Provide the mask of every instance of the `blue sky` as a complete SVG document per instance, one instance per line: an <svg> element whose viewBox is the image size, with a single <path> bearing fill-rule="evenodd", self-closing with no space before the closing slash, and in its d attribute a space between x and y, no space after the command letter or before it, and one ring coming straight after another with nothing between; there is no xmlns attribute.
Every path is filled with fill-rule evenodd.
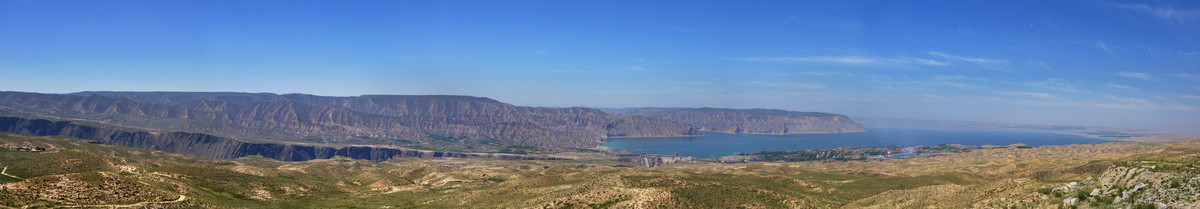
<svg viewBox="0 0 1200 209"><path fill-rule="evenodd" d="M821 2L779 1L607 1L186 1L0 1L0 90L60 93L94 90L149 91L216 91L302 93L339 96L367 94L447 94L484 96L519 105L542 106L639 107L645 106L763 108L842 113L855 117L873 117L1182 129L1200 129L1200 3L1193 1L843 1Z"/></svg>

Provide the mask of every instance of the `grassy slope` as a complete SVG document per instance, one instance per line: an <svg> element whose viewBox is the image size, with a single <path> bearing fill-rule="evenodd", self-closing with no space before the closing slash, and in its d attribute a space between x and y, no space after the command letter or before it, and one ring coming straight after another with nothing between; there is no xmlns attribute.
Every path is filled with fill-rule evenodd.
<svg viewBox="0 0 1200 209"><path fill-rule="evenodd" d="M1121 143L1038 147L1033 149L1002 149L978 151L947 156L873 162L837 162L722 164L711 163L677 164L654 168L631 168L627 163L599 161L510 161L480 159L398 159L380 163L358 160L336 159L301 162L283 162L257 157L229 160L198 158L162 152L86 143L82 140L63 137L34 137L0 133L0 159L0 165L9 167L7 173L24 179L0 176L0 204L14 207L35 206L122 204L169 201L185 194L187 201L163 204L170 207L264 208L355 208L406 207L457 208L466 206L490 208L534 207L567 208L641 207L704 208L747 207L751 208L906 207L966 207L987 205L980 202L1003 198L1029 198L1049 204L1058 200L1031 196L1038 187L1081 179L1099 172L1087 165L1111 165L1124 159L1161 155L1159 151L1171 144ZM50 147L49 151L39 153L23 152L7 149L21 146ZM1175 150L1174 155L1194 154L1195 150Z"/></svg>

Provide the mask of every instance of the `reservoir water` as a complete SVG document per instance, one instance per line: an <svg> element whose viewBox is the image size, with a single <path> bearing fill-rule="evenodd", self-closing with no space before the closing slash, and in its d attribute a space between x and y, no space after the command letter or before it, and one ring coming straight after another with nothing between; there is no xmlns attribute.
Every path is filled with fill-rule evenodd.
<svg viewBox="0 0 1200 209"><path fill-rule="evenodd" d="M863 147L956 144L976 146L985 145L1005 145L1023 143L1031 146L1104 143L1113 141L1102 140L1073 135L1049 133L983 130L942 130L873 128L861 133L837 134L766 135L731 134L707 132L701 137L667 138L615 138L605 139L603 144L613 150L631 150L637 153L670 155L676 153L682 156L700 157L704 158L725 156L740 153L749 153L767 151L777 151L823 149L851 146Z"/></svg>

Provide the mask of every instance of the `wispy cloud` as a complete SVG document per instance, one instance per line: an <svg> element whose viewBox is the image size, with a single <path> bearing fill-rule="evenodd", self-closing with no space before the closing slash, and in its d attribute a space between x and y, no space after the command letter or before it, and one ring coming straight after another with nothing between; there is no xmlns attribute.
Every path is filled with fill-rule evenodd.
<svg viewBox="0 0 1200 209"><path fill-rule="evenodd" d="M798 72L800 73L796 73L796 75L807 76L851 76L855 75L853 73L835 72Z"/></svg>
<svg viewBox="0 0 1200 209"><path fill-rule="evenodd" d="M873 75L869 74L865 76L872 80L870 83L872 87L897 92L927 92L950 87L962 89L973 88L978 88L978 86L967 83L981 81L984 79L970 78L965 76L943 75L934 75L927 78L899 78L883 75Z"/></svg>
<svg viewBox="0 0 1200 209"><path fill-rule="evenodd" d="M1052 94L1040 92L1011 92L1005 91L1007 92L998 92L1005 95L1014 96L1018 96L1033 97L1047 99L1053 99L1056 97Z"/></svg>
<svg viewBox="0 0 1200 209"><path fill-rule="evenodd" d="M1136 88L1124 85L1121 85L1112 83L1108 83L1107 82L1106 87L1110 88L1119 89L1136 89Z"/></svg>
<svg viewBox="0 0 1200 209"><path fill-rule="evenodd" d="M1142 4L1120 4L1115 6L1118 8L1126 9L1127 10L1144 14L1160 19L1168 21L1176 21L1182 23L1200 20L1200 10L1177 9L1168 7L1153 7Z"/></svg>
<svg viewBox="0 0 1200 209"><path fill-rule="evenodd" d="M1105 51L1111 55L1115 56L1116 55L1109 46L1105 42L1101 41L1100 41L1096 43L1096 47Z"/></svg>
<svg viewBox="0 0 1200 209"><path fill-rule="evenodd" d="M1180 95L1181 98L1194 99L1200 100L1200 95Z"/></svg>
<svg viewBox="0 0 1200 209"><path fill-rule="evenodd" d="M975 86L968 84L960 82L969 78L963 76L936 75L927 83L937 85L942 85L960 88L972 88Z"/></svg>
<svg viewBox="0 0 1200 209"><path fill-rule="evenodd" d="M1083 90L1070 83L1065 82L1061 79L1051 79L1043 81L1031 81L1023 83L1027 86L1046 90L1063 95L1073 95L1071 96L1062 96L1050 94L1055 99L1045 103L1035 102L1024 102L1027 103L1036 103L1040 105L1053 106L1080 107L1093 107L1109 109L1146 109L1163 108L1164 106L1150 102L1148 98L1126 97L1118 96ZM1124 88L1137 89L1134 87L1125 86L1111 83L1107 83L1108 88ZM1025 96L1031 96L1042 97L1040 94L1028 94Z"/></svg>
<svg viewBox="0 0 1200 209"><path fill-rule="evenodd" d="M872 57L845 55L843 56L793 56L771 57L756 57L734 58L728 58L732 60L751 61L786 62L801 63L841 64L864 65L867 64L893 64L916 65L939 66L947 66L951 63L932 60L908 57L890 58Z"/></svg>
<svg viewBox="0 0 1200 209"><path fill-rule="evenodd" d="M1138 109L1138 106L1129 104L1109 103L1088 103L1084 104L1080 104L1080 106L1088 106L1101 108L1110 109Z"/></svg>
<svg viewBox="0 0 1200 209"><path fill-rule="evenodd" d="M1173 76L1191 80L1196 81L1200 81L1200 75L1183 73L1181 73L1172 75Z"/></svg>
<svg viewBox="0 0 1200 209"><path fill-rule="evenodd" d="M1041 100L1019 99L1011 99L992 97L972 97L965 101L971 103L997 104L1001 104L1025 106L1039 106L1062 107L1085 108L1119 109L1121 110L1136 109L1142 107L1137 104L1105 102L1084 102L1074 101L1052 100Z"/></svg>
<svg viewBox="0 0 1200 209"><path fill-rule="evenodd" d="M733 60L752 61L788 62L807 62L820 63L843 64L869 64L875 62L875 59L866 57L852 56L806 56L802 57L790 56L785 56L781 57L757 57L735 58L729 58Z"/></svg>
<svg viewBox="0 0 1200 209"><path fill-rule="evenodd" d="M1170 106L1170 107L1177 110L1188 111L1195 111L1198 109L1195 107L1178 105L1177 105Z"/></svg>
<svg viewBox="0 0 1200 209"><path fill-rule="evenodd" d="M932 77L936 80L943 80L941 81L950 80L964 80L969 79L967 78L969 77L957 75L959 76L953 75L935 75Z"/></svg>
<svg viewBox="0 0 1200 209"><path fill-rule="evenodd" d="M642 95L665 94L678 94L683 91L676 89L649 89L645 90L620 90L598 91L591 91L579 92L582 94L588 94L611 95L619 95L623 94L628 95Z"/></svg>
<svg viewBox="0 0 1200 209"><path fill-rule="evenodd" d="M1136 98L1127 97L1111 96L1106 96L1108 99L1126 104L1137 105L1142 106L1146 106L1150 105L1150 101L1149 103L1146 99Z"/></svg>
<svg viewBox="0 0 1200 209"><path fill-rule="evenodd" d="M633 70L640 71L645 71L647 72L651 70L647 69L637 66L628 66L628 68Z"/></svg>
<svg viewBox="0 0 1200 209"><path fill-rule="evenodd" d="M952 101L953 100L948 97L940 95L930 94L920 93L916 93L918 94L912 94L918 97L916 98L920 101L928 103L936 103L948 101Z"/></svg>
<svg viewBox="0 0 1200 209"><path fill-rule="evenodd" d="M891 60L897 61L908 64L908 63L912 63L924 65L939 66L947 66L951 64L949 62L945 62L933 60L926 59L912 58L900 58L898 59L893 59Z"/></svg>
<svg viewBox="0 0 1200 209"><path fill-rule="evenodd" d="M604 71L594 70L590 70L570 69L555 69L551 70L542 70L542 72L553 73L599 73Z"/></svg>
<svg viewBox="0 0 1200 209"><path fill-rule="evenodd" d="M920 66L950 66L956 63L963 63L977 66L988 69L1004 71L1009 71L1008 67L1011 62L1007 60L960 56L938 52L927 52L932 56L936 57L941 59L930 59L910 57L897 57L891 58L847 55L839 56L792 56L770 57L758 57L726 58L732 60L748 61L771 62L806 63L853 65L897 65ZM1044 62L1030 62L1052 71Z"/></svg>
<svg viewBox="0 0 1200 209"><path fill-rule="evenodd" d="M1028 61L1030 65L1042 68L1052 72L1059 73L1058 71L1048 65L1047 62L1038 60L1029 59Z"/></svg>
<svg viewBox="0 0 1200 209"><path fill-rule="evenodd" d="M826 96L831 94L824 92L817 92L799 91L796 91L792 92L785 92L779 93L783 95L794 96Z"/></svg>
<svg viewBox="0 0 1200 209"><path fill-rule="evenodd" d="M1118 72L1117 75L1119 76L1132 78L1146 80L1150 80L1154 77L1146 73L1130 72Z"/></svg>
<svg viewBox="0 0 1200 209"><path fill-rule="evenodd" d="M827 87L823 85L816 84L802 83L778 83L766 82L752 81L751 84L771 87L790 88L800 89L813 90L820 90L827 89Z"/></svg>
<svg viewBox="0 0 1200 209"><path fill-rule="evenodd" d="M1180 52L1182 51L1172 51L1171 54L1182 57L1188 57L1193 56L1200 55L1200 51Z"/></svg>
<svg viewBox="0 0 1200 209"><path fill-rule="evenodd" d="M1010 61L1001 59L990 59L986 58L970 57L954 55L938 52L927 52L931 55L940 57L945 59L964 62L970 63L981 67L989 69L1007 71L1007 68Z"/></svg>
<svg viewBox="0 0 1200 209"><path fill-rule="evenodd" d="M1045 81L1031 81L1023 83L1027 86L1045 89L1064 92L1084 93L1072 84L1064 83L1062 79L1050 79Z"/></svg>
<svg viewBox="0 0 1200 209"><path fill-rule="evenodd" d="M713 82L698 81L695 81L691 82L687 82L687 84L696 85L712 85L715 83Z"/></svg>

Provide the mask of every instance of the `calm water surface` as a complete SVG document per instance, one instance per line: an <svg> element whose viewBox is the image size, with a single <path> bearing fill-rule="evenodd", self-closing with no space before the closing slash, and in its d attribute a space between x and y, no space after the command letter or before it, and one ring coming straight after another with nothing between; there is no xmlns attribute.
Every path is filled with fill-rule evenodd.
<svg viewBox="0 0 1200 209"><path fill-rule="evenodd" d="M715 157L752 152L818 149L824 149L851 146L867 147L878 146L958 144L975 146L984 145L1005 145L1021 143L1033 146L1075 144L1088 144L1103 143L1111 141L1086 138L1081 136L1049 133L979 130L935 130L913 129L889 129L875 128L863 133L839 134L772 135L725 134L708 132L702 137L672 138L623 138L605 139L604 145L614 150L632 150L637 153L670 155L677 152L681 156L704 157Z"/></svg>

